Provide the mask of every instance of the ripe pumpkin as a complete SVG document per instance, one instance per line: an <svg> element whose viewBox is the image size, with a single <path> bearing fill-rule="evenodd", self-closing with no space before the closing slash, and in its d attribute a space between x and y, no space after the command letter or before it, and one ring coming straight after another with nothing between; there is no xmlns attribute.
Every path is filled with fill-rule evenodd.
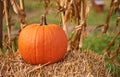
<svg viewBox="0 0 120 77"><path fill-rule="evenodd" d="M62 59L65 54L65 53L67 50L68 41L67 43L67 37L65 33L58 25L52 24L47 24L49 25L44 24L44 23L45 18L43 21L43 24L32 24L25 27L20 33L18 40L18 48L21 56L27 63L34 64L42 64L49 63L49 64L57 62Z"/></svg>

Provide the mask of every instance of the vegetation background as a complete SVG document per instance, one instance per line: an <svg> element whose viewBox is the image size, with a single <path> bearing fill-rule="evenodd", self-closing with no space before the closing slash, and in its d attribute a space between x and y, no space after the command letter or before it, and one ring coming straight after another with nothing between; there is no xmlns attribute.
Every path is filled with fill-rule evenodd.
<svg viewBox="0 0 120 77"><path fill-rule="evenodd" d="M108 31L106 35L103 35L101 34L102 28L100 28L96 30L93 31L93 27L94 28L97 26L105 23L109 8L110 8L110 1L112 0L104 0L105 2L105 9L103 13L96 13L94 10L94 9L90 3L90 10L87 20L87 30L88 34L87 38L83 40L83 47L82 49L83 51L87 49L94 51L94 52L99 54L103 54L103 52L105 49L109 44L115 35L115 33L117 33L120 29L120 23L117 28L116 25L116 20L119 15L114 12L111 17L110 22L110 29L109 27ZM31 0L27 1L29 0L24 0L25 6L26 20L27 24L38 23L39 23L41 22L40 18L41 20L41 14L42 16L45 12L45 9L44 4L39 1L41 0L34 0L36 1ZM52 7L50 7L47 15L47 22L50 23L60 24L62 23L60 13L54 11L57 11L56 7L57 7L56 5L52 5ZM10 12L14 15L12 15L12 22L16 25L12 27L13 30L12 33L13 38L15 33L16 34L20 28L20 24L18 20L17 22L17 17L14 13L13 11ZM111 73L115 71L116 69L114 68L116 68L114 64L108 62L107 64L106 62L106 67ZM114 45L110 50L111 52L115 52L114 51L118 45L118 44L120 41L120 34L115 41ZM73 28L74 25L72 20L68 28L69 30L69 38L71 35L71 31ZM3 27L4 34L6 33L7 29L7 27ZM117 59L120 65L120 55L118 55ZM120 66L118 69L118 74L120 74ZM4 53L6 50L3 48L2 52ZM108 59L110 59L106 57L106 61ZM4 25L5 23L5 18L4 20Z"/></svg>
<svg viewBox="0 0 120 77"><path fill-rule="evenodd" d="M105 8L103 13L96 13L91 3L90 6L90 10L87 20L87 26L88 34L88 38L84 40L83 49L89 48L90 49L98 53L102 53L103 49L105 49L110 42L111 40L114 36L117 31L120 30L120 29L119 25L116 29L116 20L119 14L114 13L111 17L110 22L110 27L108 31L108 34L106 35L104 35L100 37L100 31L101 33L102 29L97 29L99 30L92 31L96 26L101 25L105 23L109 8L110 8L110 1L108 0L104 0L105 4ZM40 0L35 0L37 1L28 0L30 1L25 0L24 3L25 1L25 8L27 24L38 23L38 25L41 21L41 14L42 16L45 11L44 4L45 3L41 3ZM50 7L49 10L49 11L47 15L47 22L49 23L62 24L61 19L60 13L54 12L57 10L56 5L52 5L51 9ZM15 30L19 30L20 29L20 25L19 21L15 21L17 20L17 15L16 17L14 13L13 16L12 22L16 23L15 24L14 28ZM73 26L73 21L71 21L71 24L69 26L69 38L71 34L70 30L71 31L74 25ZM120 36L119 36L116 41L117 44L119 42ZM112 47L111 51L112 49L113 51L116 47L116 44ZM4 28L5 32L7 29L5 26ZM14 33L15 32L17 31L13 31L13 35Z"/></svg>

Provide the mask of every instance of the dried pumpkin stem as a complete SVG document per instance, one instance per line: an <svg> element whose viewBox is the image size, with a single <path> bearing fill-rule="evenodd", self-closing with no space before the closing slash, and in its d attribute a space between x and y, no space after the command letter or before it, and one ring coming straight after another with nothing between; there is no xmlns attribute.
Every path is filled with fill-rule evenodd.
<svg viewBox="0 0 120 77"><path fill-rule="evenodd" d="M42 26L43 25L47 25L46 18L46 16L44 15L42 15L42 21L40 25Z"/></svg>

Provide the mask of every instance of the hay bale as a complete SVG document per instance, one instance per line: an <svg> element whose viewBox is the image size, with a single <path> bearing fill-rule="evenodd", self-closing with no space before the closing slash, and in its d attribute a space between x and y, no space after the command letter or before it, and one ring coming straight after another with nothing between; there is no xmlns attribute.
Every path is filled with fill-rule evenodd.
<svg viewBox="0 0 120 77"><path fill-rule="evenodd" d="M31 65L24 62L21 58L18 52L14 53L15 54L5 55L0 55L0 77L2 76L3 77L10 77L8 76L17 77L111 77L107 70L105 68L105 64L104 60L101 55L98 55L90 51L89 52L87 51L79 53L81 52L79 51L68 51L65 56L64 59L63 59L57 63L49 65Z"/></svg>

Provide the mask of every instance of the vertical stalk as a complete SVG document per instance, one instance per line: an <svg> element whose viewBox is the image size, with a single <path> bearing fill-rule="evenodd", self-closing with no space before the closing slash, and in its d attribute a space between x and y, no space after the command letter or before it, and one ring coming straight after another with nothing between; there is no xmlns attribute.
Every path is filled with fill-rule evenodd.
<svg viewBox="0 0 120 77"><path fill-rule="evenodd" d="M2 48L2 41L3 35L2 31L3 25L3 2L0 0L0 48Z"/></svg>
<svg viewBox="0 0 120 77"><path fill-rule="evenodd" d="M103 33L107 34L106 33L109 27L110 18L112 14L114 7L114 0L111 0L110 8L108 13L106 21L104 26Z"/></svg>
<svg viewBox="0 0 120 77"><path fill-rule="evenodd" d="M21 30L24 26L25 27L26 24L24 23L26 23L25 18L25 14L24 10L25 12L24 7L24 0L20 0L20 8L18 14L19 20L20 18L21 26Z"/></svg>
<svg viewBox="0 0 120 77"><path fill-rule="evenodd" d="M21 29L26 25L25 16L26 16L24 10L24 0L20 0L20 4L19 6L16 0L10 0L12 7L14 11L18 16L18 18L21 24Z"/></svg>
<svg viewBox="0 0 120 77"><path fill-rule="evenodd" d="M69 0L71 1L66 0L62 1L63 0L60 0L60 7L61 5L62 9L64 9L61 13L62 20L63 28L64 32L65 30L66 35L68 35L68 23L70 19L70 18L71 5L72 5L74 1L75 0Z"/></svg>
<svg viewBox="0 0 120 77"><path fill-rule="evenodd" d="M67 0L60 0L60 6L64 9L66 9L66 10L65 10L61 12L62 21L63 29L65 32L67 36L68 30L67 26L68 27L67 25L68 23L69 22L65 21L65 15L67 9L66 7L67 7Z"/></svg>
<svg viewBox="0 0 120 77"><path fill-rule="evenodd" d="M23 11L24 11L24 0L20 0L20 6Z"/></svg>
<svg viewBox="0 0 120 77"><path fill-rule="evenodd" d="M83 23L84 27L83 25L84 38L88 37L87 36L87 34L86 27L87 27L86 22L88 11L88 9L87 0L83 0L83 13L84 25Z"/></svg>
<svg viewBox="0 0 120 77"><path fill-rule="evenodd" d="M20 7L19 14L18 15L21 22L21 30L24 26L25 27L26 24L24 23L26 23L25 18L24 5L24 0L20 0Z"/></svg>
<svg viewBox="0 0 120 77"><path fill-rule="evenodd" d="M67 36L68 30L68 29L67 26L68 28L67 24L69 23L65 22L65 16L64 12L61 13L62 19L63 29L65 32Z"/></svg>
<svg viewBox="0 0 120 77"><path fill-rule="evenodd" d="M9 6L9 1L8 0L4 0L4 5L5 17L7 27L8 39L8 46L10 46L11 48L11 35L10 37L11 32L11 28L10 19ZM8 47L8 48L9 48L10 47Z"/></svg>
<svg viewBox="0 0 120 77"><path fill-rule="evenodd" d="M105 49L104 52L103 50L104 55L109 55L111 53L109 51L112 46L114 45L116 39L120 34L120 30L114 37L109 44Z"/></svg>
<svg viewBox="0 0 120 77"><path fill-rule="evenodd" d="M120 16L118 16L117 19L116 24L116 28L119 24L120 20Z"/></svg>
<svg viewBox="0 0 120 77"><path fill-rule="evenodd" d="M74 36L72 42L71 40L71 45L72 51L74 49L78 50L82 45L81 39L82 37L82 32L83 22L81 21L82 19L82 3L81 5L82 1L83 0L78 0L80 1L75 4L77 5L74 5L76 9L76 13L78 22L78 29L79 27L78 31L76 27L76 31L77 33L75 35L75 39ZM79 6L78 7L78 5L79 5ZM78 10L80 11L77 11Z"/></svg>
<svg viewBox="0 0 120 77"><path fill-rule="evenodd" d="M87 36L86 25L87 27L86 23L87 15L88 11L87 13L88 8L86 7L88 7L87 4L87 0L82 0L83 6L83 8L81 12L81 22L80 23L84 22L82 23L84 24L81 24L80 36L79 34L80 38L79 39L79 48L82 48L83 42L82 44L83 40L83 35L85 39ZM82 7L82 6L81 5L81 7Z"/></svg>

